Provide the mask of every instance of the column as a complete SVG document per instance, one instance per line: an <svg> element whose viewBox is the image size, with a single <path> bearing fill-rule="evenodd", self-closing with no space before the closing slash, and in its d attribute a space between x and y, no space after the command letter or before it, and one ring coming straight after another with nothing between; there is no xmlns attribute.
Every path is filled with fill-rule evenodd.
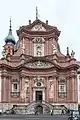
<svg viewBox="0 0 80 120"><path fill-rule="evenodd" d="M19 94L21 94L22 88L22 80L20 76L19 80L20 78L19 87ZM20 96L20 102L22 102L21 95Z"/></svg>
<svg viewBox="0 0 80 120"><path fill-rule="evenodd" d="M25 78L23 76L21 80L21 86L22 84L20 94L22 101L23 102L25 102L26 97L25 99L26 95L25 94Z"/></svg>
<svg viewBox="0 0 80 120"><path fill-rule="evenodd" d="M6 77L3 77L3 89L2 87L3 91L3 94L2 92L3 96L3 102L6 102L7 93L6 88L7 87L6 82Z"/></svg>
<svg viewBox="0 0 80 120"><path fill-rule="evenodd" d="M58 102L58 96L59 88L58 77L56 77L56 102Z"/></svg>
<svg viewBox="0 0 80 120"><path fill-rule="evenodd" d="M69 76L66 77L67 84L66 93L67 91L66 102L69 103L70 101L72 96L70 96L71 90L71 80Z"/></svg>
<svg viewBox="0 0 80 120"><path fill-rule="evenodd" d="M33 101L35 101L35 92L36 92L34 88L33 90Z"/></svg>
<svg viewBox="0 0 80 120"><path fill-rule="evenodd" d="M73 77L74 81L74 93L73 91L74 97L74 102L76 102L77 104L78 100L78 87L77 80L77 76L75 76Z"/></svg>
<svg viewBox="0 0 80 120"><path fill-rule="evenodd" d="M75 83L73 75L72 77L72 103L74 101L76 96L74 96L74 91L75 93L74 89L75 91L74 85Z"/></svg>
<svg viewBox="0 0 80 120"><path fill-rule="evenodd" d="M8 87L9 92L9 95L8 102L11 102L11 98L12 86L11 79L13 78L9 77L8 82L9 86L8 84L9 88Z"/></svg>
<svg viewBox="0 0 80 120"><path fill-rule="evenodd" d="M57 86L56 82L57 84L56 76L55 76L53 81L54 83L54 99L53 97L55 103L57 101L57 97L58 93L57 90Z"/></svg>
<svg viewBox="0 0 80 120"><path fill-rule="evenodd" d="M45 101L45 87L42 92L43 92L43 101Z"/></svg>
<svg viewBox="0 0 80 120"><path fill-rule="evenodd" d="M32 89L32 84L31 80L32 82L32 77L30 77L29 87L29 91L30 93L29 94L30 102L32 102L32 94L33 96Z"/></svg>
<svg viewBox="0 0 80 120"><path fill-rule="evenodd" d="M47 76L46 78L46 83L47 81L46 86L46 101L49 102L49 81Z"/></svg>

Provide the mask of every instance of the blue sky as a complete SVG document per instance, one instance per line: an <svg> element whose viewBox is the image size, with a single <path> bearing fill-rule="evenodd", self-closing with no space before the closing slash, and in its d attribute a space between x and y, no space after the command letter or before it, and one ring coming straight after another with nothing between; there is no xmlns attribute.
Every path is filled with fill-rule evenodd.
<svg viewBox="0 0 80 120"><path fill-rule="evenodd" d="M61 52L66 55L66 49L68 45L71 54L71 52L72 48L75 52L75 58L78 60L80 60L80 54L79 50L80 46L80 0L0 0L0 13L1 17L0 22L0 44L0 54L2 50L2 46L5 44L4 39L7 36L9 28L9 19L11 15L12 21L12 25L13 35L15 38L17 42L18 38L16 34L16 30L21 26L23 25L27 25L28 24L28 20L31 19L31 21L34 21L36 17L36 6L38 7L39 17L39 19L45 22L47 20L48 20L50 25L56 26L61 32L61 34L59 38L59 41Z"/></svg>

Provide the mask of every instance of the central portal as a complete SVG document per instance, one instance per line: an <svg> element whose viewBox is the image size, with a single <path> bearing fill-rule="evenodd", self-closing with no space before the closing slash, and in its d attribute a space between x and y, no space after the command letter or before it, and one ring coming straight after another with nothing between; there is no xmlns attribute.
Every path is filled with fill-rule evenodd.
<svg viewBox="0 0 80 120"><path fill-rule="evenodd" d="M42 91L36 91L36 101L42 101Z"/></svg>

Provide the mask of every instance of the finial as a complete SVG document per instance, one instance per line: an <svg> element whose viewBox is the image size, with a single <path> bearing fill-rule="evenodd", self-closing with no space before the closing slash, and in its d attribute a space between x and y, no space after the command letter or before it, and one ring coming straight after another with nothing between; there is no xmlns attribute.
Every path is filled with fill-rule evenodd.
<svg viewBox="0 0 80 120"><path fill-rule="evenodd" d="M69 47L67 47L67 55L69 55Z"/></svg>
<svg viewBox="0 0 80 120"><path fill-rule="evenodd" d="M10 31L11 29L11 16L10 18Z"/></svg>
<svg viewBox="0 0 80 120"><path fill-rule="evenodd" d="M36 21L38 18L38 7L36 7Z"/></svg>

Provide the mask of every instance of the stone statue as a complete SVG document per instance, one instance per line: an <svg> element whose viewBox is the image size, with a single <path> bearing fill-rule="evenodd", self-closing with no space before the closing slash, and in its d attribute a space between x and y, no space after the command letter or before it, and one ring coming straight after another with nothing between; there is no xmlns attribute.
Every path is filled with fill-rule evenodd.
<svg viewBox="0 0 80 120"><path fill-rule="evenodd" d="M71 56L72 57L74 57L75 53L72 49Z"/></svg>
<svg viewBox="0 0 80 120"><path fill-rule="evenodd" d="M22 41L20 44L21 44L21 49L23 55L25 52L25 48L24 37Z"/></svg>
<svg viewBox="0 0 80 120"><path fill-rule="evenodd" d="M6 58L6 51L7 50L3 49L2 54L3 58Z"/></svg>
<svg viewBox="0 0 80 120"><path fill-rule="evenodd" d="M52 54L55 54L57 51L56 47L53 43L52 45Z"/></svg>

